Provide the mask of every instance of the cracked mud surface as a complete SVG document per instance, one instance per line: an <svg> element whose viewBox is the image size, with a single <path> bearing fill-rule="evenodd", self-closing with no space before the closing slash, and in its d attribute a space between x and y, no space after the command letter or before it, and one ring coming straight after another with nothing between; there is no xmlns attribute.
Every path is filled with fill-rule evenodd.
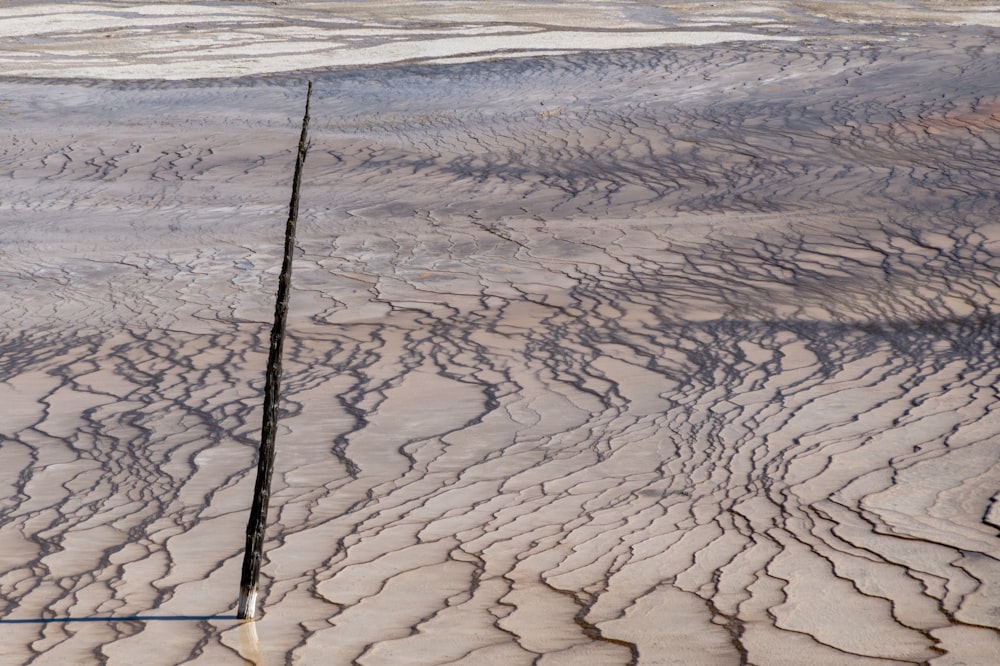
<svg viewBox="0 0 1000 666"><path fill-rule="evenodd" d="M5 405L0 434L0 655L16 664L114 663L607 664L986 664L1000 656L997 345L1000 335L1000 48L988 27L923 27L918 35L622 50L461 64L412 65L316 73L285 354L284 398L256 644L231 620L251 491L266 351L305 76L291 74L212 82L0 81L0 280L0 400ZM133 619L157 615L206 617L178 622ZM111 622L12 621L120 617Z"/></svg>

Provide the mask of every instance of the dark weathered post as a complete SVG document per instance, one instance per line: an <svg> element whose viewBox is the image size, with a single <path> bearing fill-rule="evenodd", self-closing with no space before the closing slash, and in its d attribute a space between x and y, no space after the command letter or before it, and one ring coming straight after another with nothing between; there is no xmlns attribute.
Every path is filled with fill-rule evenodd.
<svg viewBox="0 0 1000 666"><path fill-rule="evenodd" d="M237 615L239 619L254 619L258 585L274 461L280 387L282 353L291 283L291 275L302 170L307 150L307 135L312 87L310 80L298 148L285 234L284 256L279 281L266 372L263 422L253 503L247 529L246 549L243 564Z"/></svg>

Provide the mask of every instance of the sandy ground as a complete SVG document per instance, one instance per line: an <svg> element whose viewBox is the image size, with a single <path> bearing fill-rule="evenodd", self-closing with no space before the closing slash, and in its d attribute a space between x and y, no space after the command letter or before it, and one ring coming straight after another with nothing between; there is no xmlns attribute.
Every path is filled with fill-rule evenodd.
<svg viewBox="0 0 1000 666"><path fill-rule="evenodd" d="M846 36L868 26L918 27L926 24L1000 26L1000 4L981 2L635 2L578 2L565 0L497 2L316 2L288 0L272 2L5 2L0 9L0 67L9 76L185 80L195 78L244 76L329 67L354 67L403 62L435 62L624 48L692 45L731 41L790 40L833 33ZM879 30L869 30L867 39L879 35Z"/></svg>
<svg viewBox="0 0 1000 666"><path fill-rule="evenodd" d="M15 664L924 664L989 664L1000 661L997 363L1000 248L1000 61L994 9L982 3L865 3L825 15L818 3L507 3L474 15L470 3L402 3L393 17L350 3L107 3L6 3L0 11L0 118L0 402L0 662ZM285 366L285 394L259 620L241 626L233 617L253 475L266 347L306 78L315 86Z"/></svg>

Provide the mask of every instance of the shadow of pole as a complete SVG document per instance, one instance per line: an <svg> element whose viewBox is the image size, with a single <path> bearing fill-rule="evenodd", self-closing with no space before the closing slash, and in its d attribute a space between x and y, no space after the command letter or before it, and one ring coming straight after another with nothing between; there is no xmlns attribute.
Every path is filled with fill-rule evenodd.
<svg viewBox="0 0 1000 666"><path fill-rule="evenodd" d="M132 616L98 617L81 617L77 618L67 617L43 618L32 618L16 619L0 618L0 624L42 624L87 622L150 621L199 621L216 620L227 621L231 620L235 621L239 619L236 615L165 615L161 616L147 615L134 615Z"/></svg>

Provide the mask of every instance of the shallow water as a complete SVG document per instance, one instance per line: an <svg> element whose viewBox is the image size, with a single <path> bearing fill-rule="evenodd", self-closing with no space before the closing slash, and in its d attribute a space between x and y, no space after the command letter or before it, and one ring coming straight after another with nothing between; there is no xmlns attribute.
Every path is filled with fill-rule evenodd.
<svg viewBox="0 0 1000 666"><path fill-rule="evenodd" d="M612 50L464 63L420 63L184 82L5 78L0 84L0 222L1 398L6 405L0 450L0 655L10 663L654 664L990 664L1000 656L996 408L1000 219L1000 56L992 27L821 16L788 2L767 9L808 39ZM265 356L295 147L308 77L315 86L285 363L284 402L259 620L241 627L233 618L252 485ZM629 20L646 21L665 10L634 4Z"/></svg>

